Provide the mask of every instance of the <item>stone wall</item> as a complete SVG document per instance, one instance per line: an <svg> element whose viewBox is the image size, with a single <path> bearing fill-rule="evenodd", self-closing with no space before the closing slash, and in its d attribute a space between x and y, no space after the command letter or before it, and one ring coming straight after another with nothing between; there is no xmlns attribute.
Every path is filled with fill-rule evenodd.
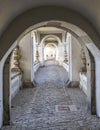
<svg viewBox="0 0 100 130"><path fill-rule="evenodd" d="M22 71L23 75L23 82L30 82L32 79L31 75L32 61L32 40L31 33L29 33L23 37L19 42L20 54L21 55L20 62L20 67Z"/></svg>
<svg viewBox="0 0 100 130"><path fill-rule="evenodd" d="M69 52L70 50L69 54L70 53L69 61L70 63L69 62L70 66L69 64L70 71L69 69L70 74L68 75L70 75L70 79L73 83L74 82L78 83L80 79L79 78L79 72L82 65L81 58L81 46L77 40L78 39L74 38L71 34L70 48Z"/></svg>
<svg viewBox="0 0 100 130"><path fill-rule="evenodd" d="M11 90L10 91L11 99L13 99L18 92L22 84L21 80L22 82L22 76L20 72L14 72L16 73L11 73L10 82L10 86Z"/></svg>

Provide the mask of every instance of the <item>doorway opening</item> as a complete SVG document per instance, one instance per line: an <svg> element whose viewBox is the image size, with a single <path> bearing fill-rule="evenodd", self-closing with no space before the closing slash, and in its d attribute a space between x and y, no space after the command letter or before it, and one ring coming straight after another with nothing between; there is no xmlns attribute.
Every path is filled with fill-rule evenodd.
<svg viewBox="0 0 100 130"><path fill-rule="evenodd" d="M9 66L12 74L19 72L16 77L19 79L12 78L12 82L15 79L15 84L11 83L7 87L12 89L18 81L17 87L23 89L19 94L12 96L10 90L7 94L14 98L12 98L13 106L8 109L12 111L12 121L15 124L27 125L30 124L29 126L39 127L39 125L36 126L35 124L40 124L44 122L48 122L46 124L50 124L51 125L57 123L53 119L55 118L58 124L61 120L67 119L66 115L69 115L68 119L70 119L70 115L74 115L75 113L75 117L71 116L71 118L75 118L84 111L85 116L87 112L87 103L89 109L92 114L96 113L95 105L95 95L91 91L91 79L93 79L94 86L95 88L95 79L94 74L95 70L95 66L96 65L92 66L93 56L91 56L88 50L79 37L77 38L73 31L67 29L64 27L54 27L47 26L45 27L39 27L27 33L19 40L18 40L16 48L13 51L14 55L12 57L16 62L12 61L13 67ZM73 127L77 124L79 125L81 123L76 121ZM46 127L45 123L43 127L48 129L49 125ZM93 67L93 74L91 69L89 68ZM88 112L87 116L91 117ZM20 57L18 51L20 49ZM80 116L81 117L83 122L84 118ZM50 119L47 121L47 116ZM29 88L27 90L23 88ZM19 74L21 76L18 78ZM69 84L69 88L67 87ZM18 91L20 90L16 88ZM5 72L4 76L5 78ZM8 77L9 80L9 74ZM10 114L9 117L10 120ZM4 69L5 71L5 66ZM92 96L92 100L91 99Z"/></svg>

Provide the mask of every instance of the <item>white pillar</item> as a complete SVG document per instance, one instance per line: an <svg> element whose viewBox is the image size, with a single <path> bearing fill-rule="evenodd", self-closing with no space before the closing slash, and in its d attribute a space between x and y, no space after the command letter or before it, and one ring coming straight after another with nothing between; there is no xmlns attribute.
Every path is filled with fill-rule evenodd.
<svg viewBox="0 0 100 130"><path fill-rule="evenodd" d="M70 70L69 71L70 75L69 73L70 79L70 80L72 83L73 88L74 86L78 86L79 82L79 72L82 65L81 60L81 56L80 58L81 52L81 46L77 40L77 39L72 36L70 36L69 51L69 56L70 54L69 59L69 64Z"/></svg>
<svg viewBox="0 0 100 130"><path fill-rule="evenodd" d="M44 65L44 47L41 43L38 48L39 54L39 58L41 65Z"/></svg>
<svg viewBox="0 0 100 130"><path fill-rule="evenodd" d="M31 76L32 62L32 40L31 33L29 33L25 35L19 42L20 51L21 55L20 62L20 66L23 72L23 82L31 82Z"/></svg>
<svg viewBox="0 0 100 130"><path fill-rule="evenodd" d="M9 55L15 47L17 45L17 41L14 42L14 43L9 49L4 56L0 62L0 129L3 124L3 67L6 60Z"/></svg>
<svg viewBox="0 0 100 130"><path fill-rule="evenodd" d="M86 44L87 48L89 49L93 56L95 61L95 76L96 90L96 108L97 116L100 117L100 50L92 43L88 43L90 44Z"/></svg>
<svg viewBox="0 0 100 130"><path fill-rule="evenodd" d="M31 36L31 54L32 52L31 57L31 81L32 83L35 77L34 76L34 45L33 36Z"/></svg>
<svg viewBox="0 0 100 130"><path fill-rule="evenodd" d="M44 65L44 46L42 46L42 65Z"/></svg>

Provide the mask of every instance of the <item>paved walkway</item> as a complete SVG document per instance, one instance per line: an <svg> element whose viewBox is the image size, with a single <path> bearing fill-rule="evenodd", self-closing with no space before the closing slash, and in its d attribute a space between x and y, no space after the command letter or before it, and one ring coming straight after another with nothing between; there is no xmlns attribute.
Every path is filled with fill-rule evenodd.
<svg viewBox="0 0 100 130"><path fill-rule="evenodd" d="M11 113L12 121L12 125L10 126L3 127L2 130L77 130L91 130L100 130L100 119L95 116L91 115L90 114L87 110L86 101L86 97L85 95L80 89L76 88L65 88L65 83L67 80L66 76L67 77L68 77L66 71L61 67L57 65L48 65L50 66L40 67L36 75L37 88L32 88L21 90L19 93L12 102L12 108Z"/></svg>

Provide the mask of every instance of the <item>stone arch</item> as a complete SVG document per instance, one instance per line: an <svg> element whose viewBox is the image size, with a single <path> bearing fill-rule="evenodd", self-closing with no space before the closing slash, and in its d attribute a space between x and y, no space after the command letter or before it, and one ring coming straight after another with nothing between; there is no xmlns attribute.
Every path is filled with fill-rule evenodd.
<svg viewBox="0 0 100 130"><path fill-rule="evenodd" d="M15 41L11 48L8 50L2 59L0 63L0 71L1 75L0 80L1 81L0 84L1 87L0 88L1 92L0 90L1 93L0 98L0 104L1 102L0 106L1 104L0 109L1 112L0 115L1 113L0 118L0 126L1 128L2 124L6 125L10 124L10 110L11 106L10 108L11 104L10 89L10 60L12 53L13 47L14 49L17 44L17 42Z"/></svg>
<svg viewBox="0 0 100 130"><path fill-rule="evenodd" d="M88 56L88 52L83 41L82 40L79 36L69 29L66 30L69 31L73 36L74 34L74 38L75 36L79 42L82 43L83 48L84 46L85 51L87 54ZM64 28L60 27L63 29L67 29L64 27ZM90 101L89 104L91 105ZM90 96L90 98L91 98L91 97ZM91 106L90 105L90 107L91 107Z"/></svg>
<svg viewBox="0 0 100 130"><path fill-rule="evenodd" d="M2 50L0 50L0 59L1 59L8 49L14 42L25 30L31 26L44 21L56 20L64 21L70 23L79 27L87 33L91 38L94 42L95 45L100 48L99 40L99 35L92 24L84 17L78 13L74 11L67 8L62 7L48 6L44 6L42 7L34 8L16 17L9 25L1 36L0 38L1 48L5 48ZM55 25L56 24L52 22L51 25ZM58 22L57 26L59 27L60 25ZM25 24L24 23L23 25L24 21L26 21ZM44 13L47 12L46 14ZM65 17L64 15L65 13Z"/></svg>
<svg viewBox="0 0 100 130"><path fill-rule="evenodd" d="M57 41L59 45L61 42L60 38L59 37L55 35L50 35L52 34L48 35L48 34L42 38L40 43L39 46L40 47L41 47L42 56L41 54L42 57L41 59L42 59L41 63L44 64L44 54L45 42L48 38L55 38Z"/></svg>
<svg viewBox="0 0 100 130"><path fill-rule="evenodd" d="M56 44L54 43L48 43L46 46L45 44L44 51L47 45L48 47L48 44L53 45L56 49L57 54L56 55L56 60L57 60L58 48Z"/></svg>
<svg viewBox="0 0 100 130"><path fill-rule="evenodd" d="M2 124L5 125L10 125L11 123L11 99L13 98L11 90L12 83L11 82L12 78L11 73L11 65L13 53L13 48L15 48L17 44L16 40L15 43L13 45L5 55L2 60L2 66L1 64L3 76L2 79L3 81L2 86L3 86L2 88L3 92L2 90L3 94L2 93L3 97L3 107L2 105L3 110L2 117L3 115L2 120Z"/></svg>
<svg viewBox="0 0 100 130"><path fill-rule="evenodd" d="M58 42L59 45L61 42L60 38L58 36L54 35L46 35L41 41L40 45L43 44L44 44L44 43L47 39L51 37L56 39Z"/></svg>
<svg viewBox="0 0 100 130"><path fill-rule="evenodd" d="M90 95L91 99L90 98L91 102L91 106L93 106L89 109L91 109L91 113L94 114L96 114L97 113L96 108L96 85L95 80L96 82L95 73L95 60L93 56L89 50L88 51L90 57L90 61L91 65L90 63L90 68L91 72L90 70L91 82L91 89L90 93L91 91Z"/></svg>
<svg viewBox="0 0 100 130"><path fill-rule="evenodd" d="M46 40L51 37L51 38L55 38L57 41L59 46L60 44L61 46L61 41L59 37L55 35L50 35L52 34L48 35L47 35L43 37L41 41L39 47L40 45L43 53L43 57L44 55L44 49L45 45L44 45ZM58 51L58 48L57 49ZM43 60L44 62L44 59Z"/></svg>
<svg viewBox="0 0 100 130"><path fill-rule="evenodd" d="M11 53L7 58L4 64L3 71L3 125L9 125L10 123L10 109L11 105L9 104L11 104L10 93L10 63Z"/></svg>
<svg viewBox="0 0 100 130"><path fill-rule="evenodd" d="M86 56L87 66L87 79L88 77L87 82L88 86L87 90L88 88L87 93L87 105L88 109L91 113L92 114L96 114L96 110L97 112L96 107L96 97L95 92L94 90L96 89L96 85L95 80L96 80L94 74L95 76L95 62L94 57L91 51L92 50L89 50L85 44L86 44L84 40L73 31L70 29L64 27L60 27L60 29L63 29L73 35L78 41L81 45L84 51ZM91 41L91 39L88 40Z"/></svg>
<svg viewBox="0 0 100 130"><path fill-rule="evenodd" d="M16 18L9 26L2 35L0 39L1 46L0 53L0 59L2 59L2 58L7 51L17 38L19 38L20 39L24 34L33 29L37 28L37 27L46 25L47 26L51 25L54 26L60 27L60 23L56 21L57 22L53 22L52 19L58 20L66 22L68 22L79 27L85 31L88 35L85 35L91 38L95 45L99 48L100 48L99 41L99 36L92 24L89 21L79 14L68 9L59 7L40 7L38 8L37 8L30 10L29 11L24 13ZM81 39L79 35L76 35L77 39L82 42L84 43L85 42ZM44 16L44 15L47 10L48 17ZM71 33L75 32L70 29L67 29L70 30ZM46 21L51 21L51 23L49 24ZM100 112L98 111L98 116L100 116ZM62 14L66 14L66 17L62 16L64 15ZM61 25L61 27L65 28L65 26ZM41 24L40 21L41 22L42 22L44 21L45 22ZM99 110L100 107L98 105L98 110ZM32 17L32 16L34 16L34 21ZM67 16L71 15L70 16L72 17L67 17ZM24 25L23 22L25 21L26 21ZM36 25L34 26L32 28L32 25ZM30 28L27 30L25 29ZM40 23L40 24L36 24L39 23ZM86 46L88 46L87 44ZM57 11L54 11L55 10ZM40 15L37 15L38 14Z"/></svg>
<svg viewBox="0 0 100 130"><path fill-rule="evenodd" d="M49 44L53 45L53 47L54 45L56 49L57 47L58 46L53 43L48 43L45 47Z"/></svg>

